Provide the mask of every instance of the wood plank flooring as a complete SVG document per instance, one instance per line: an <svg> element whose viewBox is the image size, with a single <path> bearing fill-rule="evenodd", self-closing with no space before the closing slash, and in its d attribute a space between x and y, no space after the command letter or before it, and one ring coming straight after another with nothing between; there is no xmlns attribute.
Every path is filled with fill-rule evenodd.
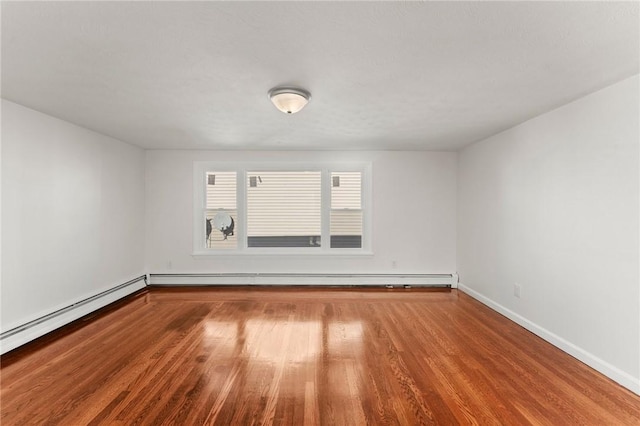
<svg viewBox="0 0 640 426"><path fill-rule="evenodd" d="M262 424L295 425L457 425L640 425L640 398L457 290L392 290L207 288L199 289L154 289L141 293L116 307L1 357L1 425L239 425Z"/></svg>

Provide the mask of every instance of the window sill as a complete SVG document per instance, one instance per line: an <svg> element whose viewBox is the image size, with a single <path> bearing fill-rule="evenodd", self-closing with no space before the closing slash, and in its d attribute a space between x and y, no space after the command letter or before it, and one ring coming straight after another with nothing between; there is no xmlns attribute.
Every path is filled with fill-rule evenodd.
<svg viewBox="0 0 640 426"><path fill-rule="evenodd" d="M193 251L192 256L197 258L202 257L237 256L299 256L304 257L325 256L358 257L375 255L372 251L357 249L342 249L318 250L307 251L279 249L271 249L267 250L261 249L247 249L245 250L209 250Z"/></svg>

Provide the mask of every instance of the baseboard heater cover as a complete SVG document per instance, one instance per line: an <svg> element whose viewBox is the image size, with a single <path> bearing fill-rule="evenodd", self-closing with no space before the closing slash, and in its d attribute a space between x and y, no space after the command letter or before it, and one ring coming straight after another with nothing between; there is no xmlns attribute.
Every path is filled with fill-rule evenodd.
<svg viewBox="0 0 640 426"><path fill-rule="evenodd" d="M146 287L147 277L145 274L129 281L64 307L0 333L0 355L10 351L67 324L86 315L91 313L132 293Z"/></svg>
<svg viewBox="0 0 640 426"><path fill-rule="evenodd" d="M385 286L400 287L404 286L427 287L444 287L457 288L457 274L313 274L277 273L226 273L204 274L179 274L149 274L149 286L229 286L238 285L289 286L294 285L333 286Z"/></svg>

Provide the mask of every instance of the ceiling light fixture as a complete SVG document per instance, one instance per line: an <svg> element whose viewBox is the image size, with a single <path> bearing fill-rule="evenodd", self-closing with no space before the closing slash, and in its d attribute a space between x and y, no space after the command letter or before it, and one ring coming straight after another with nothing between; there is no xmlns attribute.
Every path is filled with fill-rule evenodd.
<svg viewBox="0 0 640 426"><path fill-rule="evenodd" d="M281 111L287 114L292 114L301 110L308 103L311 96L309 92L303 89L288 87L277 87L269 90L269 97L275 106Z"/></svg>

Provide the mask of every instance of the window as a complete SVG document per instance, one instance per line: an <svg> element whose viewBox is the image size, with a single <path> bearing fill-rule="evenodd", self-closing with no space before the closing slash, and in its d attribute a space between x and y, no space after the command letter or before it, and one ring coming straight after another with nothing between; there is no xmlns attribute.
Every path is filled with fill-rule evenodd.
<svg viewBox="0 0 640 426"><path fill-rule="evenodd" d="M230 171L228 164L201 162L195 162L194 167L194 254L266 254L270 253L313 254L349 253L356 254L369 254L371 249L370 227L370 164L331 165L315 164L306 166L286 164L243 164Z"/></svg>
<svg viewBox="0 0 640 426"><path fill-rule="evenodd" d="M321 247L321 172L317 171L311 172L304 171L294 172L262 171L260 172L248 172L249 180L249 186L247 190L247 247Z"/></svg>
<svg viewBox="0 0 640 426"><path fill-rule="evenodd" d="M206 248L227 249L233 249L237 248L236 224L237 220L237 192L236 188L237 172L222 172L214 171L206 173L206 208L204 226Z"/></svg>
<svg viewBox="0 0 640 426"><path fill-rule="evenodd" d="M363 222L362 201L362 172L332 172L331 205L331 213L330 217L331 221L330 230L331 240L329 245L333 248L362 248L362 226Z"/></svg>

